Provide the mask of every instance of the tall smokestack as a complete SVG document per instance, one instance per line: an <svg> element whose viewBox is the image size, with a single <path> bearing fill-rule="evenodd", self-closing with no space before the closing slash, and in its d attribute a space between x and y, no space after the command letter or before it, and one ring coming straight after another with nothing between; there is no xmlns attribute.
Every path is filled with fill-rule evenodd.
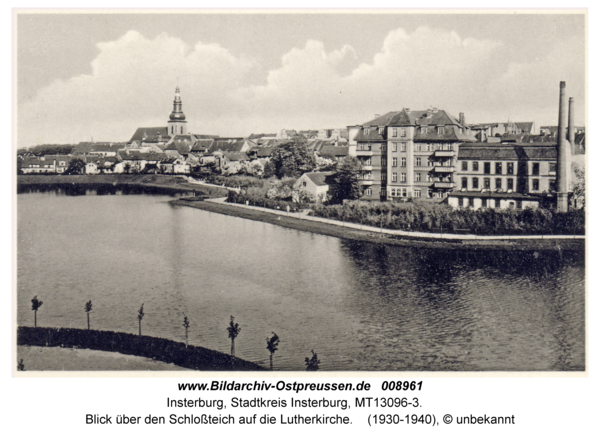
<svg viewBox="0 0 600 435"><path fill-rule="evenodd" d="M573 97L569 97L568 114L568 140L571 147L572 148L573 148L575 139L574 110L574 101Z"/></svg>
<svg viewBox="0 0 600 435"><path fill-rule="evenodd" d="M560 81L559 106L558 132L557 155L557 212L564 212L568 211L568 189L567 174L570 169L567 164L569 149L569 145L566 139L566 133L567 115L565 93L565 89L566 85L564 81Z"/></svg>

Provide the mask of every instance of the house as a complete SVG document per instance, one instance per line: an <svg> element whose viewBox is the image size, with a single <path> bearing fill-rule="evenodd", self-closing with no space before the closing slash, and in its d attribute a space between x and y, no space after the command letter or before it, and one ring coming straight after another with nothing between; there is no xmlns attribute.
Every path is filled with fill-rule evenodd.
<svg viewBox="0 0 600 435"><path fill-rule="evenodd" d="M321 157L330 159L334 161L339 162L348 156L348 152L349 146L340 146L326 145L320 148L320 151L316 154Z"/></svg>
<svg viewBox="0 0 600 435"><path fill-rule="evenodd" d="M406 108L400 111L387 113L361 125L348 127L350 144L348 154L354 154L361 161L362 167L360 181L363 191L361 199L386 201L396 198L426 198L430 197L443 198L455 187L454 173L459 143L475 141L473 133L466 125L463 113L457 118L443 110L435 108L416 111Z"/></svg>
<svg viewBox="0 0 600 435"><path fill-rule="evenodd" d="M126 144L122 143L108 142L81 142L74 147L71 153L72 155L79 156L92 155L108 157L116 157L118 150L125 148Z"/></svg>
<svg viewBox="0 0 600 435"><path fill-rule="evenodd" d="M336 186L333 172L312 172L303 174L294 184L293 189L294 192L293 197L296 202L300 202L308 200L308 202L321 202L325 201L334 194Z"/></svg>

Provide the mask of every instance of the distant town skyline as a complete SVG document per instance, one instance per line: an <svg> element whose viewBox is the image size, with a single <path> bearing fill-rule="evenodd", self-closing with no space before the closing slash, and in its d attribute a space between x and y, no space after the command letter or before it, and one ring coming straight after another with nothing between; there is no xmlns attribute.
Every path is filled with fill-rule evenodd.
<svg viewBox="0 0 600 435"><path fill-rule="evenodd" d="M450 13L411 14L394 11L371 13L199 13L193 10L188 13L49 14L21 11L17 16L17 64L18 148L47 143L76 143L82 141L128 141L138 127L166 126L176 85L180 87L189 133L246 136L252 133L274 133L283 129L323 129L359 124L392 110L441 108L456 116L464 111L467 123L535 121L537 127L557 124L558 82L567 81L567 95L575 98L576 125L585 125L586 17L583 11L557 13L520 11L515 14Z"/></svg>

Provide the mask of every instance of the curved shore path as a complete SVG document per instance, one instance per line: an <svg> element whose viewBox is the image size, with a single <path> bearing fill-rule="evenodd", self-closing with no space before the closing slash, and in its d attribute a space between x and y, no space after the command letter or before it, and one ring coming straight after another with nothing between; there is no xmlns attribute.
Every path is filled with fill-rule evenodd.
<svg viewBox="0 0 600 435"><path fill-rule="evenodd" d="M374 227L311 216L305 211L295 213L241 204L227 203L225 198L213 198L200 201L173 200L173 204L206 210L227 215L265 222L284 227L341 238L378 243L408 246L418 246L434 248L465 249L497 249L536 250L580 250L585 248L585 236L485 236L438 233L411 232Z"/></svg>

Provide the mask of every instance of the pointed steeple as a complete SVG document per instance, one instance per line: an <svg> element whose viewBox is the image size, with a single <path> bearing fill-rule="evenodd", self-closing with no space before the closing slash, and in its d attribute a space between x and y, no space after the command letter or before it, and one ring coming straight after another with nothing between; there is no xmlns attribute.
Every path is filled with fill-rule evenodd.
<svg viewBox="0 0 600 435"><path fill-rule="evenodd" d="M179 86L177 86L175 91L175 95L173 103L173 110L169 118L168 129L169 135L174 136L180 134L187 134L187 121L185 120L185 116L182 110L182 103L181 99Z"/></svg>

